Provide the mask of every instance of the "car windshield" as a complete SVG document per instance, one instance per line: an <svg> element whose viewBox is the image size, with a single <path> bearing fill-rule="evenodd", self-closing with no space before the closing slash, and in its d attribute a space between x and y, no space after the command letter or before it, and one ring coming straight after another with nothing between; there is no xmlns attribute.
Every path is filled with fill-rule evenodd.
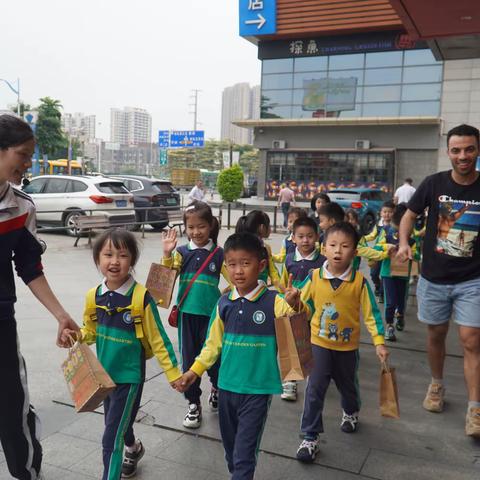
<svg viewBox="0 0 480 480"><path fill-rule="evenodd" d="M119 182L103 182L96 185L96 186L99 191L103 193L116 194L122 194L129 193L129 192L123 183Z"/></svg>
<svg viewBox="0 0 480 480"><path fill-rule="evenodd" d="M360 200L360 193L355 191L330 191L329 190L328 195L333 202L341 201L345 200L350 201L356 201Z"/></svg>
<svg viewBox="0 0 480 480"><path fill-rule="evenodd" d="M159 193L170 193L174 192L174 190L171 184L162 182L155 182L151 184L152 190Z"/></svg>

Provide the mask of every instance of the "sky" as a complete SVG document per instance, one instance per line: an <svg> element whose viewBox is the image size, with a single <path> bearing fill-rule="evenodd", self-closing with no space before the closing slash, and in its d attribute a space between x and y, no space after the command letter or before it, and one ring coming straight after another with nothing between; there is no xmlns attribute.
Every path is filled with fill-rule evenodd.
<svg viewBox="0 0 480 480"><path fill-rule="evenodd" d="M158 130L167 129L187 130L193 128L191 89L199 89L198 117L199 129L204 129L207 138L220 138L221 97L223 88L240 82L260 84L260 62L257 58L257 48L238 35L238 1L234 0L16 0L2 3L0 19L0 78L14 82L20 77L21 100L35 106L41 97L48 96L60 100L66 113L96 114L97 120L97 136L109 141L110 129L110 108L129 106L146 108L152 116L152 139L156 138ZM0 110L16 102L16 96L0 81Z"/></svg>

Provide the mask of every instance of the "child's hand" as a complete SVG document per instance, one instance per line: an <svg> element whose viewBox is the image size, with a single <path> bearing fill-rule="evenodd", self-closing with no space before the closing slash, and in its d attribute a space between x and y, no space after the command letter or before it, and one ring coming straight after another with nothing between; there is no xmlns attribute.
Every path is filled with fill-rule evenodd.
<svg viewBox="0 0 480 480"><path fill-rule="evenodd" d="M74 342L79 341L81 341L82 335L80 330L75 330L68 328L64 328L62 332L62 339L63 339L62 343L58 343L57 345L63 348L68 348L72 347Z"/></svg>
<svg viewBox="0 0 480 480"><path fill-rule="evenodd" d="M298 311L300 303L300 290L293 287L293 276L291 273L288 280L287 286L284 291L284 297L288 304L293 308Z"/></svg>
<svg viewBox="0 0 480 480"><path fill-rule="evenodd" d="M188 371L184 373L182 377L176 381L176 385L175 388L181 393L185 392L199 377L191 370L188 370Z"/></svg>
<svg viewBox="0 0 480 480"><path fill-rule="evenodd" d="M388 358L389 354L389 352L385 346L386 345L377 345L376 348L376 353L381 362L386 362Z"/></svg>
<svg viewBox="0 0 480 480"><path fill-rule="evenodd" d="M176 247L177 243L177 234L175 229L171 229L167 231L162 233L163 247L163 256L166 258L170 258L173 251Z"/></svg>

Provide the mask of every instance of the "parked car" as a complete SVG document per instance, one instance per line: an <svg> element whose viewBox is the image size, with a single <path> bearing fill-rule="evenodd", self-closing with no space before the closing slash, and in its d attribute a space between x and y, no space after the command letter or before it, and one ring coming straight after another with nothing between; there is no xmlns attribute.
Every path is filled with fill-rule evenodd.
<svg viewBox="0 0 480 480"><path fill-rule="evenodd" d="M378 218L383 202L389 199L391 195L379 189L359 188L345 188L343 189L336 189L328 191L328 195L332 202L338 203L346 210L351 208L357 211L361 228L363 234L369 233L373 228Z"/></svg>
<svg viewBox="0 0 480 480"><path fill-rule="evenodd" d="M32 178L28 184L22 189L31 196L37 208L37 226L42 227L61 225L66 227L66 233L72 236L78 235L75 226L75 217L79 215L105 215L112 226L122 224L132 224L136 221L134 211L121 210L133 205L133 197L120 180L104 177L100 177L56 175L45 175Z"/></svg>
<svg viewBox="0 0 480 480"><path fill-rule="evenodd" d="M123 181L127 189L133 194L134 198L135 214L137 222L152 222L150 225L156 230L163 230L169 223L169 217L173 215L180 216L180 195L173 187L170 181L133 175L113 175L110 177ZM159 207L157 208L145 210L145 207Z"/></svg>

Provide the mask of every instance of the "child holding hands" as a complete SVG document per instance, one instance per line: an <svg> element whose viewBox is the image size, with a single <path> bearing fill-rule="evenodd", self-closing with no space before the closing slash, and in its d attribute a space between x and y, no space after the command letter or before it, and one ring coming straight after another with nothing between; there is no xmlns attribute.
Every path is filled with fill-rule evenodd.
<svg viewBox="0 0 480 480"><path fill-rule="evenodd" d="M210 321L208 338L200 354L176 385L179 390L188 388L193 383L221 357L221 365L219 375L219 416L221 435L232 480L251 480L254 476L257 454L272 395L283 392L277 361L277 348L274 318L306 308L300 301L298 290L293 289L291 277L283 297L276 291L268 290L259 277L268 264L262 252L262 243L258 237L249 233L241 233L230 236L225 243L225 263L234 288L229 294L224 294L219 300Z"/></svg>

